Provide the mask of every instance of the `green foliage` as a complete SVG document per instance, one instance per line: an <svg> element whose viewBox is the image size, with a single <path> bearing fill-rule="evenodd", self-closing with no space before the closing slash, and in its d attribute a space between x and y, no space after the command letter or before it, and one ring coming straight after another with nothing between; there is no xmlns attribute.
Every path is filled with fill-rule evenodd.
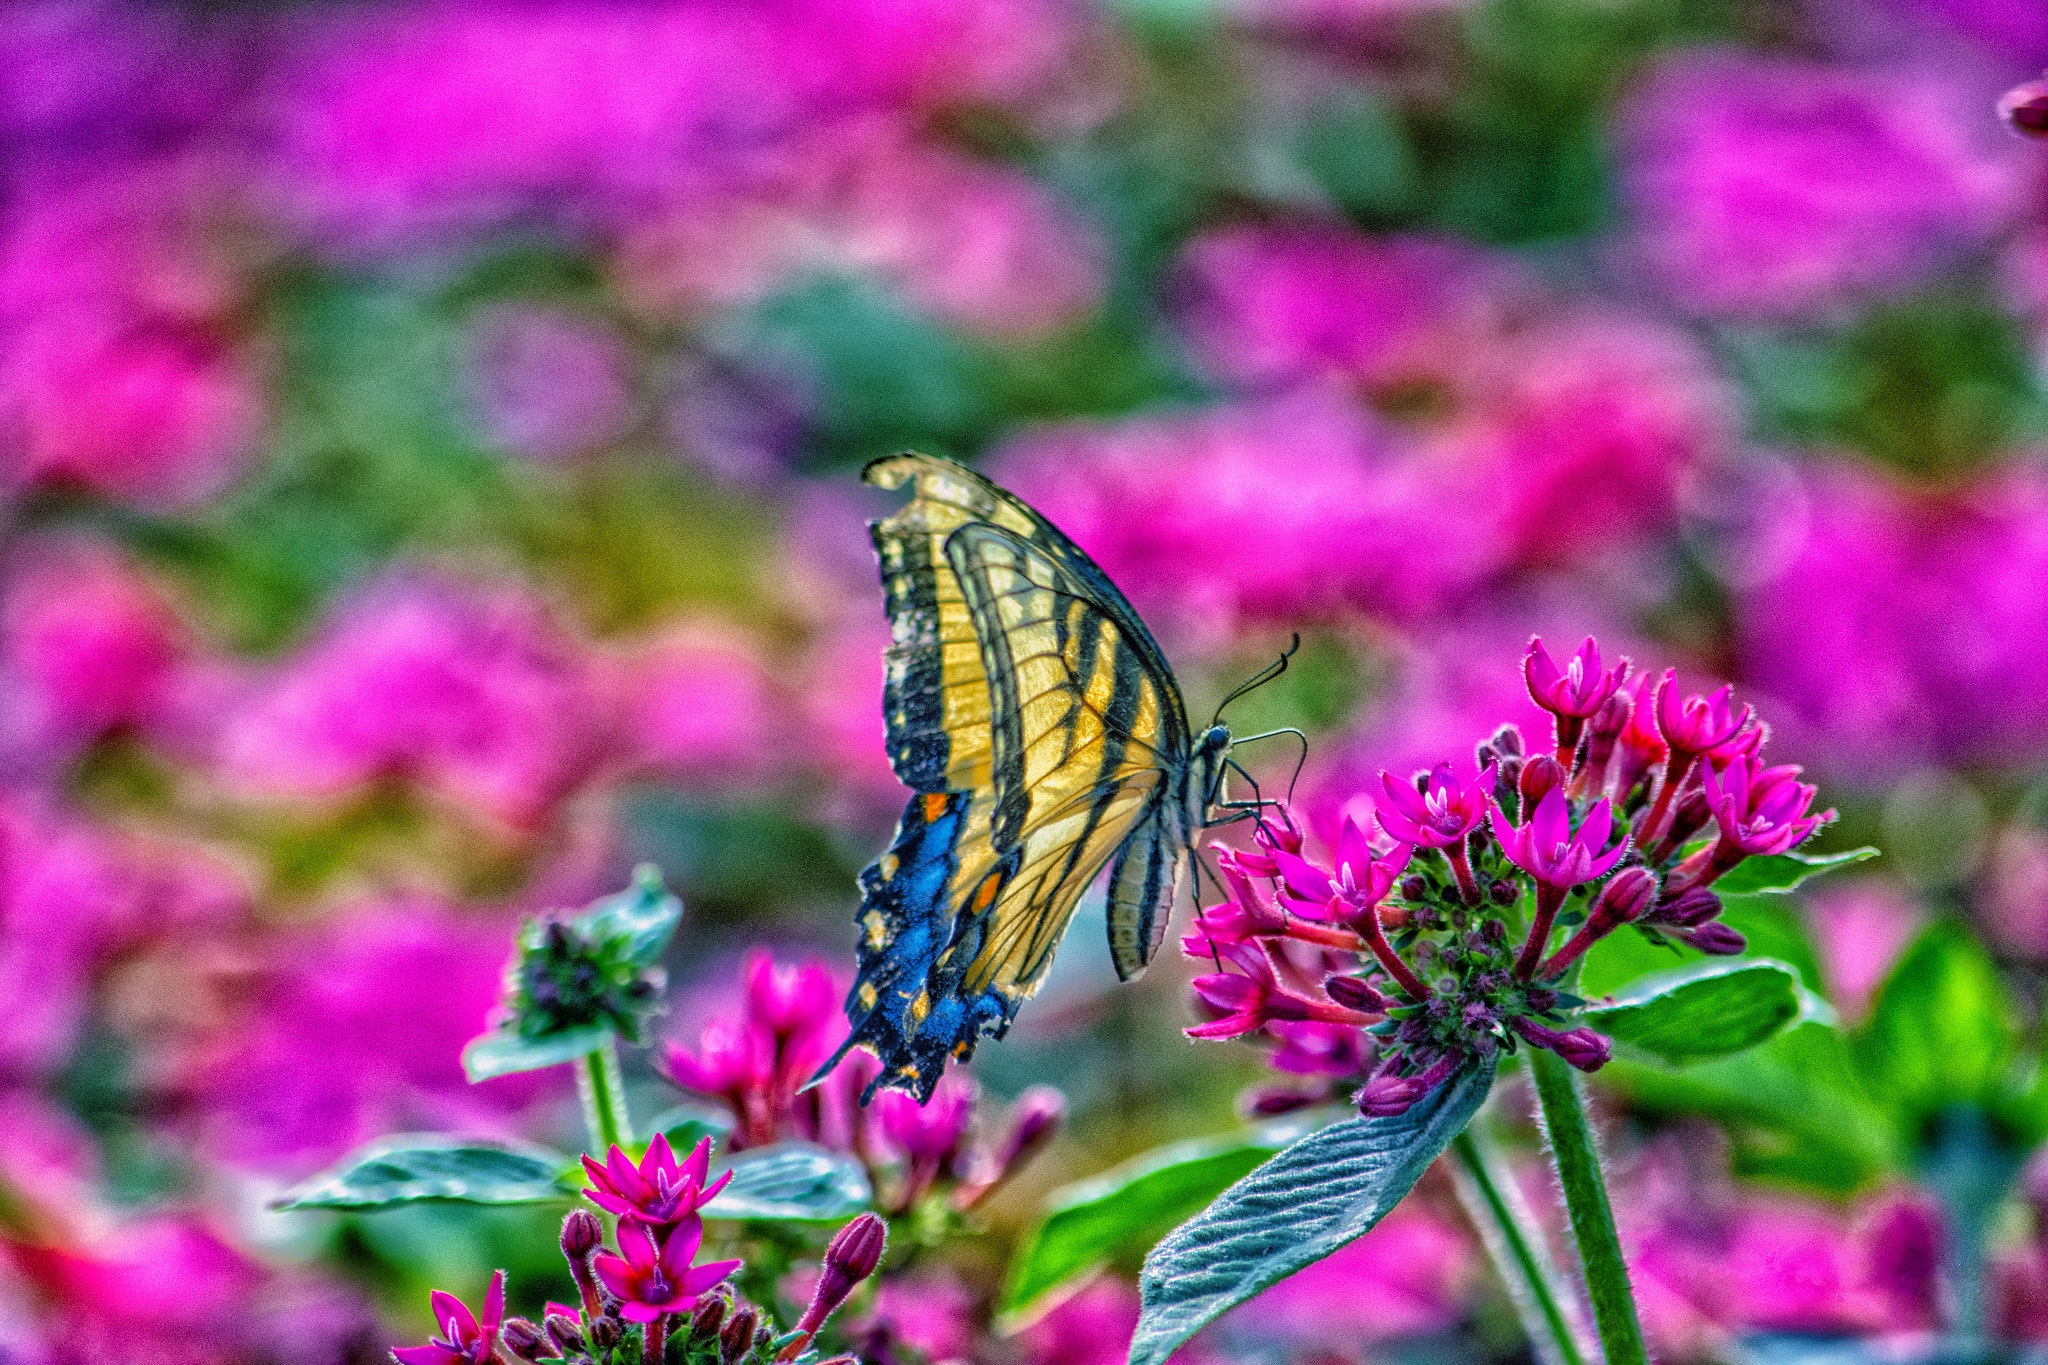
<svg viewBox="0 0 2048 1365"><path fill-rule="evenodd" d="M1866 846L1834 854L1808 855L1795 852L1775 856L1747 858L1715 883L1714 890L1723 896L1789 892L1813 877L1878 857L1878 849Z"/></svg>
<svg viewBox="0 0 2048 1365"><path fill-rule="evenodd" d="M1102 1174L1052 1193L1040 1221L1026 1234L1011 1262L998 1307L1008 1328L1018 1327L1057 1304L1063 1290L1133 1250L1147 1249L1174 1226L1200 1212L1218 1194L1284 1147L1303 1130L1300 1123L1268 1124L1241 1133L1174 1143L1144 1154Z"/></svg>
<svg viewBox="0 0 2048 1365"><path fill-rule="evenodd" d="M282 1210L314 1208L370 1210L426 1201L497 1205L561 1201L572 1197L563 1182L575 1163L562 1154L531 1146L458 1140L435 1134L391 1136L373 1143L344 1159L335 1168L293 1188L272 1205Z"/></svg>
<svg viewBox="0 0 2048 1365"><path fill-rule="evenodd" d="M1946 921L1930 926L1906 951L1878 992L1870 1018L1855 1038L1856 1058L1872 1093L1883 1096L1912 1136L1916 1126L1958 1102L1998 1108L2017 1052L2017 1034L2013 1008L1994 963L1977 939L1960 923Z"/></svg>
<svg viewBox="0 0 2048 1365"><path fill-rule="evenodd" d="M1633 1050L1673 1064L1740 1052L1772 1038L1803 1012L1798 976L1790 966L1772 960L1743 958L1701 962L1636 980L1609 1001L1586 1010L1585 1022Z"/></svg>
<svg viewBox="0 0 2048 1365"><path fill-rule="evenodd" d="M869 1209L873 1195L864 1167L852 1157L806 1143L790 1142L741 1152L731 1159L732 1182L702 1210L705 1218L738 1221L816 1222L843 1220Z"/></svg>
<svg viewBox="0 0 2048 1365"><path fill-rule="evenodd" d="M1431 1162L1465 1126L1490 1090L1496 1069L1491 1061L1468 1065L1402 1115L1382 1118L1354 1118L1329 1126L1291 1146L1230 1187L1203 1212L1175 1230L1147 1256L1141 1278L1142 1312L1131 1346L1130 1365L1161 1365L1183 1341L1210 1321L1283 1278L1330 1255L1368 1231L1398 1203Z"/></svg>
<svg viewBox="0 0 2048 1365"><path fill-rule="evenodd" d="M612 1028L604 1024L592 1024L529 1038L508 1030L492 1030L471 1040L463 1049L462 1060L466 1077L473 1084L505 1075L563 1065L589 1055L615 1035Z"/></svg>

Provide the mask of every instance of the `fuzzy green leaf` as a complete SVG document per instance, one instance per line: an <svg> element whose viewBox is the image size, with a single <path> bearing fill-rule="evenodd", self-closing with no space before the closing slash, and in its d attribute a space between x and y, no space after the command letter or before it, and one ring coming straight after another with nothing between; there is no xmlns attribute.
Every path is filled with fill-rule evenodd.
<svg viewBox="0 0 2048 1365"><path fill-rule="evenodd" d="M1491 1061L1469 1064L1401 1116L1351 1119L1327 1127L1286 1149L1222 1193L1208 1209L1174 1231L1147 1256L1141 1278L1142 1312L1130 1349L1129 1365L1161 1365L1187 1338L1216 1317L1282 1279L1326 1257L1372 1229L1406 1194L1429 1164L1466 1125L1489 1091L1497 1068Z"/></svg>
<svg viewBox="0 0 2048 1365"><path fill-rule="evenodd" d="M1021 1327L1065 1297L1057 1291L1076 1284L1123 1252L1149 1247L1168 1231L1205 1207L1214 1197L1307 1131L1303 1122L1266 1124L1243 1132L1174 1143L1143 1154L1097 1176L1053 1192L1041 1219L1026 1237L1011 1263L999 1306L1004 1332Z"/></svg>
<svg viewBox="0 0 2048 1365"><path fill-rule="evenodd" d="M563 1201L573 1197L563 1180L576 1168L573 1158L542 1148L517 1144L462 1140L434 1134L392 1136L382 1139L350 1155L334 1168L293 1188L271 1206L281 1209L323 1208L369 1210L429 1200L494 1205Z"/></svg>
<svg viewBox="0 0 2048 1365"><path fill-rule="evenodd" d="M1877 857L1879 851L1875 847L1864 846L1837 854L1805 855L1794 852L1780 855L1748 858L1717 880L1712 888L1722 896L1789 892L1814 876Z"/></svg>
<svg viewBox="0 0 2048 1365"><path fill-rule="evenodd" d="M597 900L570 921L596 940L623 940L623 955L637 967L650 968L660 963L684 913L681 901L667 890L660 871L650 863L636 868L633 885L623 892Z"/></svg>
<svg viewBox="0 0 2048 1365"><path fill-rule="evenodd" d="M702 1212L710 1219L782 1221L837 1221L868 1210L873 1194L865 1169L854 1158L805 1143L791 1142L740 1152L730 1162L733 1180Z"/></svg>
<svg viewBox="0 0 2048 1365"><path fill-rule="evenodd" d="M616 1033L608 1024L593 1024L529 1038L504 1030L492 1030L471 1040L463 1050L462 1061L467 1079L473 1083L520 1072L542 1069L571 1062L596 1050Z"/></svg>
<svg viewBox="0 0 2048 1365"><path fill-rule="evenodd" d="M1667 1062L1678 1063L1736 1053L1765 1042L1802 1015L1801 989L1797 974L1789 965L1766 958L1709 959L1637 979L1606 1001L1585 1011L1586 1023L1634 1050Z"/></svg>

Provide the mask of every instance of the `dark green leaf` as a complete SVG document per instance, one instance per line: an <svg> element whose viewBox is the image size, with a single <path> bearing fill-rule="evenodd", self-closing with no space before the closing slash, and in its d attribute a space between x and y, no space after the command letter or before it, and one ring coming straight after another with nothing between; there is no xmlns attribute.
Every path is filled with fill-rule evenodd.
<svg viewBox="0 0 2048 1365"><path fill-rule="evenodd" d="M1790 966L1768 959L1741 958L1704 960L1634 981L1607 1001L1586 1010L1586 1022L1615 1040L1663 1061L1678 1063L1739 1052L1770 1039L1800 1015L1802 1006L1798 976Z"/></svg>
<svg viewBox="0 0 2048 1365"><path fill-rule="evenodd" d="M2013 1006L1991 958L1967 928L1953 921L1931 925L1906 951L1879 990L1870 1018L1855 1038L1855 1054L1871 1093L1887 1098L1908 1124L1958 1102L1993 1103L2013 1060L2016 1042Z"/></svg>
<svg viewBox="0 0 2048 1365"><path fill-rule="evenodd" d="M319 1208L373 1209L428 1200L484 1204L521 1204L565 1200L573 1197L562 1181L575 1165L574 1159L539 1147L454 1139L439 1134L396 1136L382 1139L344 1159L338 1166L293 1188L272 1206L281 1209Z"/></svg>
<svg viewBox="0 0 2048 1365"><path fill-rule="evenodd" d="M667 891L658 867L645 863L636 869L633 886L621 893L598 900L574 917L574 923L596 938L625 940L624 956L635 965L646 969L659 964L684 912L681 901Z"/></svg>
<svg viewBox="0 0 2048 1365"><path fill-rule="evenodd" d="M1130 1352L1130 1365L1161 1365L1182 1342L1214 1318L1289 1275L1332 1254L1370 1230L1408 1192L1423 1171L1468 1122L1490 1089L1496 1069L1491 1061L1468 1065L1403 1115L1389 1118L1354 1118L1327 1127L1286 1149L1225 1191L1208 1209L1172 1233L1147 1256L1141 1279L1143 1307Z"/></svg>
<svg viewBox="0 0 2048 1365"><path fill-rule="evenodd" d="M854 1158L808 1144L792 1142L742 1152L731 1160L732 1182L702 1211L707 1218L732 1220L835 1221L866 1211L872 1201L872 1191L864 1168Z"/></svg>
<svg viewBox="0 0 2048 1365"><path fill-rule="evenodd" d="M465 1046L461 1058L467 1078L472 1084L500 1076L560 1065L590 1054L616 1033L606 1024L594 1024L529 1039L500 1029L480 1035Z"/></svg>
<svg viewBox="0 0 2048 1365"><path fill-rule="evenodd" d="M1826 872L1878 857L1877 848L1866 846L1840 853L1825 855L1803 855L1796 852L1773 856L1748 858L1720 878L1714 885L1714 890L1722 896L1788 892L1808 879Z"/></svg>
<svg viewBox="0 0 2048 1365"><path fill-rule="evenodd" d="M1125 1251L1146 1248L1178 1224L1197 1213L1220 1192L1307 1131L1303 1123L1268 1124L1244 1132L1175 1143L1141 1155L1098 1176L1053 1192L1043 1217L1012 1259L999 1307L1005 1330L1014 1330L1059 1301L1055 1291L1082 1279Z"/></svg>
<svg viewBox="0 0 2048 1365"><path fill-rule="evenodd" d="M730 1133L734 1125L730 1115L720 1109L692 1104L682 1104L662 1112L649 1123L648 1131L665 1135L673 1149L680 1153L696 1146L699 1141L708 1138L716 1143Z"/></svg>

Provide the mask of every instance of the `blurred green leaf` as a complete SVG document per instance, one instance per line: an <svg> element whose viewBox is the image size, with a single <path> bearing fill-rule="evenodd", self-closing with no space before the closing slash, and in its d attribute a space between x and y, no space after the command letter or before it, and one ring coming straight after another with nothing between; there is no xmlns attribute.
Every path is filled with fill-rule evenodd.
<svg viewBox="0 0 2048 1365"><path fill-rule="evenodd" d="M1585 1021L1614 1040L1667 1062L1679 1063L1740 1052L1768 1040L1798 1017L1802 1008L1797 973L1788 965L1765 958L1708 960L1636 980L1608 1002L1594 1004L1585 1011Z"/></svg>
<svg viewBox="0 0 2048 1365"><path fill-rule="evenodd" d="M663 1111L647 1124L647 1131L665 1135L674 1151L682 1152L694 1147L702 1140L708 1138L715 1144L727 1136L734 1127L731 1117L723 1110L709 1106L685 1103Z"/></svg>
<svg viewBox="0 0 2048 1365"><path fill-rule="evenodd" d="M1078 1282L1126 1252L1149 1247L1172 1228L1196 1214L1227 1187L1304 1134L1303 1123L1266 1124L1244 1132L1175 1143L1138 1156L1098 1176L1057 1190L1050 1196L1040 1221L1027 1233L1011 1261L999 1304L1005 1333L1020 1327L1061 1301L1057 1291Z"/></svg>
<svg viewBox="0 0 2048 1365"><path fill-rule="evenodd" d="M1492 1086L1496 1067L1491 1061L1468 1065L1399 1117L1353 1118L1326 1127L1284 1150L1223 1192L1206 1210L1175 1230L1147 1256L1141 1278L1142 1309L1129 1356L1131 1365L1161 1365L1179 1345L1207 1323L1285 1277L1332 1254L1370 1230L1404 1197L1425 1169L1470 1120Z"/></svg>
<svg viewBox="0 0 2048 1365"><path fill-rule="evenodd" d="M531 1039L497 1028L473 1039L463 1048L462 1061L467 1079L471 1084L514 1073L548 1068L577 1060L596 1050L617 1033L608 1024L593 1024Z"/></svg>
<svg viewBox="0 0 2048 1365"><path fill-rule="evenodd" d="M597 900L573 917L572 922L594 937L621 940L626 959L643 968L659 965L682 918L683 903L667 889L658 866L648 863L635 868L633 885L623 892Z"/></svg>
<svg viewBox="0 0 2048 1365"><path fill-rule="evenodd" d="M805 1143L792 1142L740 1152L731 1160L732 1182L702 1210L706 1218L723 1220L796 1221L836 1221L866 1211L872 1200L872 1190L864 1167L850 1156Z"/></svg>
<svg viewBox="0 0 2048 1365"><path fill-rule="evenodd" d="M561 1181L575 1164L572 1158L537 1147L461 1140L434 1134L393 1136L377 1141L344 1159L337 1167L291 1189L271 1206L280 1209L326 1208L366 1210L431 1200L478 1204L518 1204L567 1200L573 1196Z"/></svg>
<svg viewBox="0 0 2048 1365"><path fill-rule="evenodd" d="M1333 201L1354 219L1375 222L1395 219L1410 208L1416 191L1417 165L1396 111L1370 91L1359 88L1315 111L1296 132L1295 157Z"/></svg>
<svg viewBox="0 0 2048 1365"><path fill-rule="evenodd" d="M1747 858L1714 883L1714 890L1723 896L1789 892L1815 876L1878 857L1877 848L1866 846L1835 854L1807 855L1796 852L1773 856Z"/></svg>
<svg viewBox="0 0 2048 1365"><path fill-rule="evenodd" d="M1762 1045L1737 1054L1678 1067L1616 1059L1596 1075L1598 1083L1618 1089L1643 1110L1671 1114L1693 1114L1717 1120L1729 1130L1738 1171L1795 1182L1833 1193L1847 1194L1903 1166L1893 1125L1864 1089L1842 1036L1821 1022L1796 1023Z"/></svg>
<svg viewBox="0 0 2048 1365"><path fill-rule="evenodd" d="M1855 1056L1871 1093L1882 1097L1910 1127L1957 1103L1993 1104L2013 1062L2017 1046L2015 1010L1991 956L1962 923L1945 920L1929 926L1904 953L1878 991L1869 1019L1854 1036Z"/></svg>
<svg viewBox="0 0 2048 1365"><path fill-rule="evenodd" d="M1721 920L1745 936L1747 956L1770 958L1794 967L1806 989L1823 992L1825 982L1797 899L1769 892L1761 895L1724 895Z"/></svg>

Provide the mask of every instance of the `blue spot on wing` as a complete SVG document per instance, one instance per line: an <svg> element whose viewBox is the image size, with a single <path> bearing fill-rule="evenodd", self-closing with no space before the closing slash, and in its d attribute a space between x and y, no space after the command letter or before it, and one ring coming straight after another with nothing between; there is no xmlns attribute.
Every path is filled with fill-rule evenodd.
<svg viewBox="0 0 2048 1365"><path fill-rule="evenodd" d="M818 1074L827 1075L855 1045L874 1051L884 1068L863 1097L863 1104L880 1088L908 1089L922 1103L929 1099L950 1057L968 1058L981 1034L1006 1028L1010 1011L1005 999L990 990L969 999L959 991L969 952L954 954L957 961L940 968L938 959L952 943L956 926L952 909L970 793L916 795L907 805L889 852L862 872L861 940L858 977L845 1005L853 1034ZM880 917L879 943L867 936L874 916Z"/></svg>

